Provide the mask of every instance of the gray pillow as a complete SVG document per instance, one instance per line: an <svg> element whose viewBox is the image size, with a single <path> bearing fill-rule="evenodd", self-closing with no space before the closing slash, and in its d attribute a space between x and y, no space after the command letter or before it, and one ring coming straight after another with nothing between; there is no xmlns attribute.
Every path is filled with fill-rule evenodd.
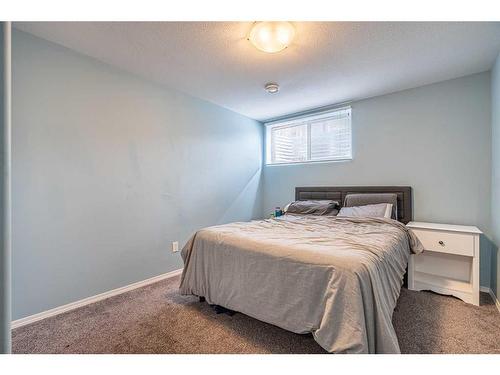
<svg viewBox="0 0 500 375"><path fill-rule="evenodd" d="M306 215L304 214L317 215L337 215L338 212L339 202L335 201L325 200L306 200L302 201L296 201L289 204L285 209L285 214L299 214Z"/></svg>
<svg viewBox="0 0 500 375"><path fill-rule="evenodd" d="M384 203L388 203L393 205L392 212L392 218L398 220L397 207L397 194L393 193L366 193L364 194L348 194L345 198L344 207L361 206Z"/></svg>
<svg viewBox="0 0 500 375"><path fill-rule="evenodd" d="M392 208L392 204L384 203L379 204L367 205L359 206L345 207L345 206L341 208L338 214L339 217L383 217L390 218Z"/></svg>

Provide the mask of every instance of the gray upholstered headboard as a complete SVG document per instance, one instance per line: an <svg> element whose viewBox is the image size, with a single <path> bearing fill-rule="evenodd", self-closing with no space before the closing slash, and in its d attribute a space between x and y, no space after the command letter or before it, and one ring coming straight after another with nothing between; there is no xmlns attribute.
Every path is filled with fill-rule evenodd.
<svg viewBox="0 0 500 375"><path fill-rule="evenodd" d="M295 187L295 200L337 200L342 208L346 195L356 193L356 194L369 193L393 193L397 194L398 214L398 221L406 224L411 221L413 216L412 205L412 188L408 186L351 186L331 187L328 186L324 187Z"/></svg>

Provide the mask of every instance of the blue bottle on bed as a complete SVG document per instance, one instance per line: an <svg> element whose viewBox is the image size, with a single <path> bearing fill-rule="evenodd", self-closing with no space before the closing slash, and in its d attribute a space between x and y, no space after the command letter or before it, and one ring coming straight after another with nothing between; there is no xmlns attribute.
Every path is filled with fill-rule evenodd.
<svg viewBox="0 0 500 375"><path fill-rule="evenodd" d="M279 217L282 216L282 209L281 211L280 207L276 207L275 210L275 217Z"/></svg>

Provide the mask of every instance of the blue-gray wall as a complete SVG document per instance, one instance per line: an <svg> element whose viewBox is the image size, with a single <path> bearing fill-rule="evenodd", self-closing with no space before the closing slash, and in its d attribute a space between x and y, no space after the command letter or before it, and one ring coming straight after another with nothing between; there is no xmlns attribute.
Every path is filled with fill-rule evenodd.
<svg viewBox="0 0 500 375"><path fill-rule="evenodd" d="M491 283L491 287L499 300L500 298L500 256L499 252L500 240L500 55L499 55L493 68L491 74L491 84L492 136L492 172L491 205L491 221L493 240L496 246L492 252Z"/></svg>
<svg viewBox="0 0 500 375"><path fill-rule="evenodd" d="M212 104L151 83L46 41L18 31L13 32L13 320L23 317L182 267L181 255L171 253L171 241L179 240L181 245L198 228L214 224L259 217L261 212L260 186L263 129L260 123Z"/></svg>
<svg viewBox="0 0 500 375"><path fill-rule="evenodd" d="M414 220L471 225L476 225L488 235L490 234L491 131L490 112L490 74L486 72L352 103L353 160L348 162L279 166L266 166L263 171L264 191L263 207L267 214L276 206L281 206L294 199L294 186L331 185L411 185L414 189ZM489 287L491 267L488 237L482 237L481 284Z"/></svg>
<svg viewBox="0 0 500 375"><path fill-rule="evenodd" d="M10 209L9 188L10 180L9 176L10 154L10 86L10 22L0 22L0 177L0 258L0 353L9 353L11 345L11 334L10 330L11 316L11 307L10 244Z"/></svg>

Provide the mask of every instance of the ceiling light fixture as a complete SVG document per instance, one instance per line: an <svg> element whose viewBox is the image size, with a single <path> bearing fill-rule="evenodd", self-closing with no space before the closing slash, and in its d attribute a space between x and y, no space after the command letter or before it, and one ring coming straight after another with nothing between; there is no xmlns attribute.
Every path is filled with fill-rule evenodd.
<svg viewBox="0 0 500 375"><path fill-rule="evenodd" d="M265 90L269 93L273 94L279 92L279 85L276 83L274 83L270 82L265 85Z"/></svg>
<svg viewBox="0 0 500 375"><path fill-rule="evenodd" d="M295 31L293 26L291 23L282 21L276 22L267 21L265 22L256 22L253 27L248 38L255 47L260 50L269 53L275 53L281 51L290 45L295 35Z"/></svg>

